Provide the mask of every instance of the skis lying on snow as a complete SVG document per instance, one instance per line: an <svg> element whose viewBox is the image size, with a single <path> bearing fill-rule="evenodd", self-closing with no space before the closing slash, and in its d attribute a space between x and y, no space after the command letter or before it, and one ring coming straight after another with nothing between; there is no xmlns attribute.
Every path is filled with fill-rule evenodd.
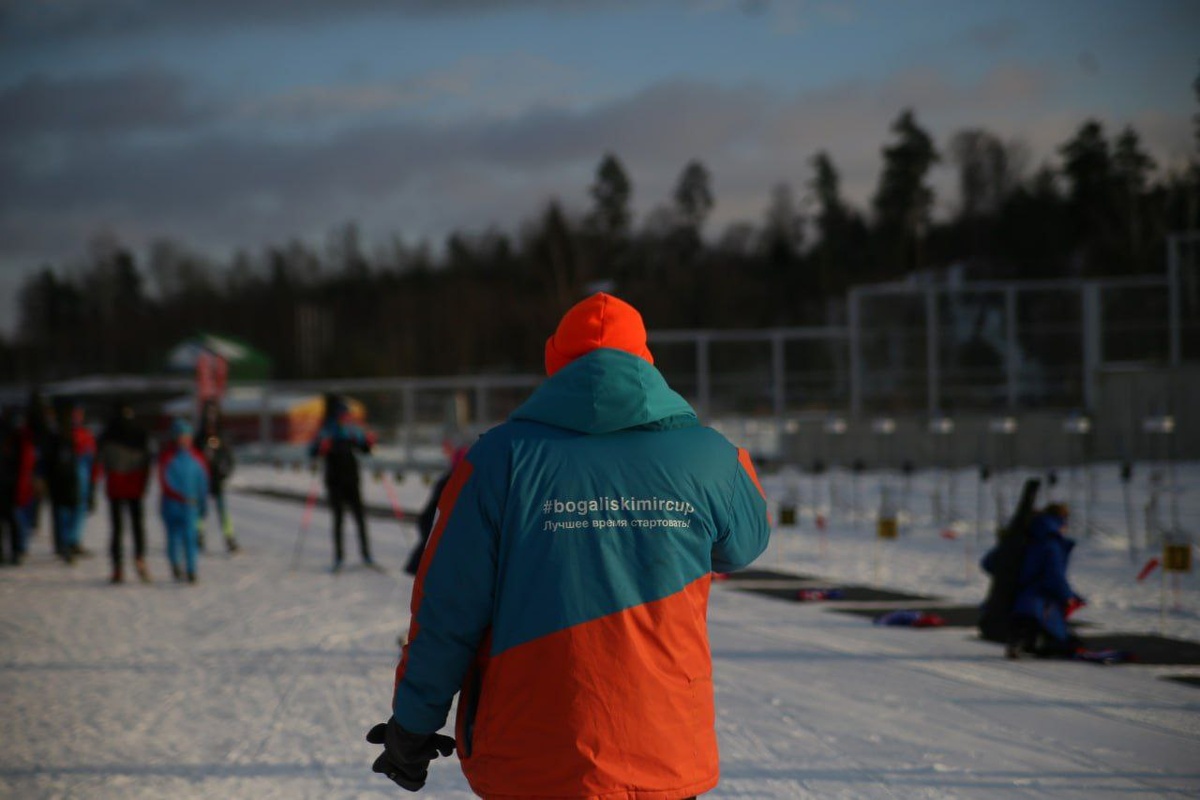
<svg viewBox="0 0 1200 800"><path fill-rule="evenodd" d="M801 589L796 592L795 599L802 602L808 602L840 599L844 596L844 592L840 589L836 588L819 588L817 589Z"/></svg>
<svg viewBox="0 0 1200 800"><path fill-rule="evenodd" d="M917 610L902 609L889 612L873 619L874 624L886 626L901 626L921 628L945 626L946 622L944 618L934 613Z"/></svg>
<svg viewBox="0 0 1200 800"><path fill-rule="evenodd" d="M1136 662L1137 658L1135 654L1125 650L1111 649L1090 650L1081 648L1072 654L1072 659L1105 665Z"/></svg>

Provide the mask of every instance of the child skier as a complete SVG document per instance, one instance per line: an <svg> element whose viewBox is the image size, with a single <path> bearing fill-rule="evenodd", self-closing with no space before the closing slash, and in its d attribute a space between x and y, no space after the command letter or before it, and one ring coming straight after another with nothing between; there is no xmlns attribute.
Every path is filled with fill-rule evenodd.
<svg viewBox="0 0 1200 800"><path fill-rule="evenodd" d="M185 573L189 584L197 581L197 523L206 510L206 498L209 490L208 477L202 456L192 447L193 431L190 423L177 418L171 426L172 442L164 449L159 461L161 499L161 513L167 532L168 557L175 580L183 580Z"/></svg>

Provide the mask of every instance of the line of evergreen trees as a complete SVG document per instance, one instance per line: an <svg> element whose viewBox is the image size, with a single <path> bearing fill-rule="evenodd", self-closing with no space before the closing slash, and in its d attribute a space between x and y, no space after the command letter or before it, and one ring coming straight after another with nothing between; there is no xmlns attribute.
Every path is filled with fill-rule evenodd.
<svg viewBox="0 0 1200 800"><path fill-rule="evenodd" d="M837 167L824 151L812 156L800 199L786 181L772 189L763 219L708 232L706 222L717 201L711 173L698 159L685 164L670 200L637 223L630 212L635 183L615 153L603 155L594 174L587 213L572 215L553 199L513 232L452 233L439 249L406 243L400 236L367 252L353 223L334 230L323 251L297 241L215 262L174 241L156 241L142 260L110 235L93 241L87 263L70 270L48 266L27 279L19 293L19 326L12 340L0 340L0 381L40 381L92 373L157 372L168 347L201 329L242 337L273 357L278 378L438 375L485 371L538 371L544 338L568 304L596 287L611 287L642 309L655 328L780 326L841 323L843 292L853 284L898 278L912 271L966 262L975 276L1034 278L1161 272L1167 234L1200 225L1200 113L1196 119L1196 155L1184 171L1161 171L1130 126L1109 137L1100 122L1088 120L1058 149L1056 162L1029 172L1025 149L981 129L961 130L940 147L907 109L892 124L870 210L856 209L842 198ZM953 165L959 179L957 211L947 219L934 219L930 170L940 161Z"/></svg>

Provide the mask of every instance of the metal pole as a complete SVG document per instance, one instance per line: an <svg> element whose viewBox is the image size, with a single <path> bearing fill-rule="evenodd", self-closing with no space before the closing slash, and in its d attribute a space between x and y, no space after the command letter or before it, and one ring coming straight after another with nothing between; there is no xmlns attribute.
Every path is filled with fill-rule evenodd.
<svg viewBox="0 0 1200 800"><path fill-rule="evenodd" d="M402 397L404 428L404 444L406 465L411 468L414 461L414 454L415 416L416 406L415 387L407 384L402 390Z"/></svg>
<svg viewBox="0 0 1200 800"><path fill-rule="evenodd" d="M476 405L474 418L474 422L477 430L487 427L490 417L490 410L488 406L489 394L487 387L484 382L480 381L475 388Z"/></svg>
<svg viewBox="0 0 1200 800"><path fill-rule="evenodd" d="M1015 411L1018 405L1019 391L1018 387L1019 377L1019 350L1017 326L1017 291L1015 286L1009 286L1005 288L1006 346L1005 360L1006 376L1006 394L1007 406L1010 411Z"/></svg>
<svg viewBox="0 0 1200 800"><path fill-rule="evenodd" d="M981 466L977 474L976 515L975 534L976 544L980 543L983 526L985 483L984 471L986 468Z"/></svg>
<svg viewBox="0 0 1200 800"><path fill-rule="evenodd" d="M708 334L700 333L696 339L696 355L697 391L701 417L705 419L709 419L711 412L711 396L709 352L709 338Z"/></svg>
<svg viewBox="0 0 1200 800"><path fill-rule="evenodd" d="M1138 547L1136 537L1135 517L1134 512L1131 486L1133 475L1133 467L1131 462L1125 461L1121 468L1121 479L1128 537L1128 546L1131 563L1135 563L1138 555Z"/></svg>
<svg viewBox="0 0 1200 800"><path fill-rule="evenodd" d="M1099 287L1095 282L1086 282L1081 290L1083 325L1083 393L1084 407L1090 412L1095 412L1097 389L1097 373L1103 357L1102 350Z"/></svg>
<svg viewBox="0 0 1200 800"><path fill-rule="evenodd" d="M259 423L259 438L264 457L271 442L270 407L270 386L266 383L262 383L262 392Z"/></svg>
<svg viewBox="0 0 1200 800"><path fill-rule="evenodd" d="M863 409L863 377L861 322L861 298L858 289L850 289L847 300L850 372L850 412L853 417L859 417Z"/></svg>
<svg viewBox="0 0 1200 800"><path fill-rule="evenodd" d="M1179 234L1174 234L1168 237L1168 260L1167 264L1169 340L1169 362L1172 367L1179 367L1182 357L1181 324L1181 304L1179 280L1180 252L1181 238Z"/></svg>
<svg viewBox="0 0 1200 800"><path fill-rule="evenodd" d="M937 417L940 413L939 334L938 297L935 287L928 286L925 293L926 321L927 390L928 413L931 419Z"/></svg>
<svg viewBox="0 0 1200 800"><path fill-rule="evenodd" d="M1167 453L1168 489L1170 501L1169 508L1171 523L1171 535L1180 536L1182 532L1179 502L1179 492L1176 473L1176 459L1177 455L1176 438L1173 430L1168 434Z"/></svg>
<svg viewBox="0 0 1200 800"><path fill-rule="evenodd" d="M773 385L772 390L776 435L781 437L783 430L783 419L785 408L785 371L784 342L782 334L777 331L772 333L771 346Z"/></svg>

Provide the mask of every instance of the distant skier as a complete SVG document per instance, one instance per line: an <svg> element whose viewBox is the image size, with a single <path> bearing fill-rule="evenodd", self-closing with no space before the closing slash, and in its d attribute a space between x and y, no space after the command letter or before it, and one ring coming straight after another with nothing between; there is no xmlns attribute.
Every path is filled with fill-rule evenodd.
<svg viewBox="0 0 1200 800"><path fill-rule="evenodd" d="M569 309L545 347L547 379L507 421L481 437L454 471L441 496L435 527L413 588L410 635L396 672L391 719L372 728L366 740L384 747L372 768L411 792L423 787L431 759L455 751L472 789L482 797L682 800L712 789L719 782L711 656L705 619L712 573L738 570L753 561L768 544L767 503L747 453L698 422L695 412L654 367L641 316L631 305L601 292ZM457 740L438 734L458 693Z"/></svg>
<svg viewBox="0 0 1200 800"><path fill-rule="evenodd" d="M1064 535L1069 515L1065 504L1052 503L1035 516L1029 524L1027 540L1016 581L1016 593L1010 613L1011 620L1005 656L1018 659L1023 653L1044 656L1072 656L1081 646L1079 640L1069 631L1066 618L1085 602L1071 587L1067 577L1069 558L1075 542ZM997 547L983 558L983 568L991 574L995 568Z"/></svg>
<svg viewBox="0 0 1200 800"><path fill-rule="evenodd" d="M197 535L198 521L206 511L206 498L209 491L207 474L202 455L193 448L193 431L189 422L176 418L171 427L172 442L165 447L159 459L159 471L161 495L161 513L167 532L167 550L173 576L177 582L185 577L189 583L196 583L198 551Z"/></svg>
<svg viewBox="0 0 1200 800"><path fill-rule="evenodd" d="M334 560L332 570L336 573L342 569L344 558L343 535L343 518L347 508L353 516L357 527L360 555L365 565L375 567L371 553L360 487L360 470L357 453L370 453L374 445L374 437L351 420L349 408L343 398L330 394L325 397L326 407L324 422L310 446L309 455L314 458L321 457L324 461L324 480L333 517Z"/></svg>
<svg viewBox="0 0 1200 800"><path fill-rule="evenodd" d="M34 489L33 485L36 454L31 435L16 409L5 409L0 415L0 562L19 566L24 560L27 548L26 532L18 510L31 501ZM8 541L7 556L4 552L4 539Z"/></svg>
<svg viewBox="0 0 1200 800"><path fill-rule="evenodd" d="M133 407L124 401L117 403L98 441L98 454L104 479L111 526L109 551L112 563L112 584L122 583L124 579L122 517L128 514L133 538L135 571L142 582L150 582L150 577L145 558L145 541L143 500L149 479L152 455L147 431L136 421Z"/></svg>
<svg viewBox="0 0 1200 800"><path fill-rule="evenodd" d="M83 424L83 409L79 403L68 398L56 398L55 405L56 426L44 437L41 455L42 474L50 497L53 514L52 522L55 542L55 553L69 565L79 557L89 554L82 545L82 535L87 516L94 508L94 491L98 468L96 457L96 443L92 434Z"/></svg>
<svg viewBox="0 0 1200 800"><path fill-rule="evenodd" d="M224 433L220 409L216 402L209 400L203 405L197 438L197 446L203 457L207 467L210 481L210 493L215 505L227 552L232 553L239 551L239 545L235 537L232 520L228 512L224 490L225 481L233 474L234 462L232 450ZM204 550L203 522L201 522L200 547Z"/></svg>

